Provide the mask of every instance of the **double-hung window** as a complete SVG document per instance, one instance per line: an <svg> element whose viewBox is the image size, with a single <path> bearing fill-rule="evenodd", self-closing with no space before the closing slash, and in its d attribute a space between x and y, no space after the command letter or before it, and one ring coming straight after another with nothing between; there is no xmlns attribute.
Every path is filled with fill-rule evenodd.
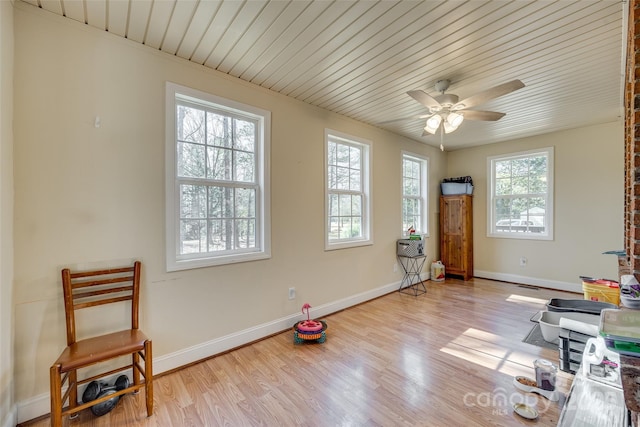
<svg viewBox="0 0 640 427"><path fill-rule="evenodd" d="M326 239L325 246L327 250L371 244L372 240L370 231L371 223L370 168L371 142L330 130L325 130L326 210Z"/></svg>
<svg viewBox="0 0 640 427"><path fill-rule="evenodd" d="M490 191L488 191L488 235L494 237L553 240L553 147L541 149L488 158L488 175L490 179Z"/></svg>
<svg viewBox="0 0 640 427"><path fill-rule="evenodd" d="M167 82L166 207L167 270L171 271L268 258L270 254L269 195L269 168L268 161L270 112Z"/></svg>
<svg viewBox="0 0 640 427"><path fill-rule="evenodd" d="M428 233L427 206L427 183L428 161L427 159L414 154L402 152L402 231L403 235L409 235L408 229L413 228L417 234L425 235Z"/></svg>

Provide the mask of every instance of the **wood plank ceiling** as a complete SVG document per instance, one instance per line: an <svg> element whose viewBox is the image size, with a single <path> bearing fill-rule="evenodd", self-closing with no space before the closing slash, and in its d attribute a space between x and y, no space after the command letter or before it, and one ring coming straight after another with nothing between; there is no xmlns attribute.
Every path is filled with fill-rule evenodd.
<svg viewBox="0 0 640 427"><path fill-rule="evenodd" d="M435 82L441 79L451 79L450 93L458 94L461 99L510 80L520 79L527 87L474 108L508 113L497 122L465 121L456 132L444 135L444 146L449 150L508 140L587 125L620 120L622 113L623 59L626 1L615 0L539 1L428 1L228 0L17 0L144 45L194 62L305 102L434 146L440 146L440 135L422 137L425 118L380 125L384 121L424 114L427 109L405 94L410 90L421 89L436 97Z"/></svg>

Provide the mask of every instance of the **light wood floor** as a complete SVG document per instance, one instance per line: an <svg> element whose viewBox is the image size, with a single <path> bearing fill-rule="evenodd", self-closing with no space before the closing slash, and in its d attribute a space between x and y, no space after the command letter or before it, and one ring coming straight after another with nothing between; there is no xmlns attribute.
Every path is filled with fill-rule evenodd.
<svg viewBox="0 0 640 427"><path fill-rule="evenodd" d="M326 343L294 345L292 332L288 331L156 379L154 385L155 414L147 419L144 404L144 394L125 396L112 412L100 418L85 410L74 420L65 419L65 425L74 426L459 426L514 426L521 425L556 426L561 406L534 394L520 392L512 385L515 374L534 378L533 363L538 357L558 362L558 352L521 342L534 324L529 320L552 297L578 299L580 295L478 279L466 282L448 279L445 283L426 282L428 293L416 297L396 292L326 317L328 327ZM524 420L512 411L513 403L522 401L536 407L541 416L535 421ZM557 389L568 392L572 376L559 371ZM49 426L47 417L23 425L31 427Z"/></svg>

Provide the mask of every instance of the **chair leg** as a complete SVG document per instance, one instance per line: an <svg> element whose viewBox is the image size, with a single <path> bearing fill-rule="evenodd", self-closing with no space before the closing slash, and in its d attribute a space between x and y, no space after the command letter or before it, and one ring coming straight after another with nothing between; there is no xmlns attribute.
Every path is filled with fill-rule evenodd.
<svg viewBox="0 0 640 427"><path fill-rule="evenodd" d="M153 379L152 356L152 342L149 340L145 342L145 393L147 413L148 418L153 414Z"/></svg>
<svg viewBox="0 0 640 427"><path fill-rule="evenodd" d="M76 407L78 402L77 395L77 372L78 371L74 370L69 372L68 381L68 385L70 389L69 396L69 409L72 409ZM69 418L72 419L78 417L78 413L73 413L75 414L71 414Z"/></svg>
<svg viewBox="0 0 640 427"><path fill-rule="evenodd" d="M140 372L137 366L139 366L140 356L138 352L137 351L132 354L132 376L133 384L136 385L140 384Z"/></svg>
<svg viewBox="0 0 640 427"><path fill-rule="evenodd" d="M62 427L62 404L61 400L62 396L61 389L61 380L60 365L53 365L50 369L50 382L51 416L51 427Z"/></svg>

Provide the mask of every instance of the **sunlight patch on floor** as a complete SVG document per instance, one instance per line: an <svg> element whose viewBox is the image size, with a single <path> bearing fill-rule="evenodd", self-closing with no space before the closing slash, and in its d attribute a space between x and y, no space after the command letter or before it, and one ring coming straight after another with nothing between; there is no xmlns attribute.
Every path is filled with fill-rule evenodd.
<svg viewBox="0 0 640 427"><path fill-rule="evenodd" d="M549 301L548 299L544 299L515 294L511 294L510 296L506 298L506 302L525 303L545 304Z"/></svg>
<svg viewBox="0 0 640 427"><path fill-rule="evenodd" d="M501 359L491 356L487 354L469 350L469 348L456 345L451 343L439 350L442 352L487 368L494 370L498 369Z"/></svg>
<svg viewBox="0 0 640 427"><path fill-rule="evenodd" d="M517 351L498 343L505 342L504 338L489 332L473 328L469 328L450 342L439 350L445 353L483 367L503 373L512 376L520 375L531 376L532 372L527 366L532 365L532 356L523 352Z"/></svg>
<svg viewBox="0 0 640 427"><path fill-rule="evenodd" d="M504 338L500 336L490 332L473 328L468 328L464 333L458 336L465 336L485 341L495 343L504 342Z"/></svg>
<svg viewBox="0 0 640 427"><path fill-rule="evenodd" d="M484 353L502 359L510 352L510 349L502 345L498 344L494 340L498 337L490 333L485 333L490 336L490 340L473 336L482 331L471 328L466 331L455 338L449 343L454 344Z"/></svg>

